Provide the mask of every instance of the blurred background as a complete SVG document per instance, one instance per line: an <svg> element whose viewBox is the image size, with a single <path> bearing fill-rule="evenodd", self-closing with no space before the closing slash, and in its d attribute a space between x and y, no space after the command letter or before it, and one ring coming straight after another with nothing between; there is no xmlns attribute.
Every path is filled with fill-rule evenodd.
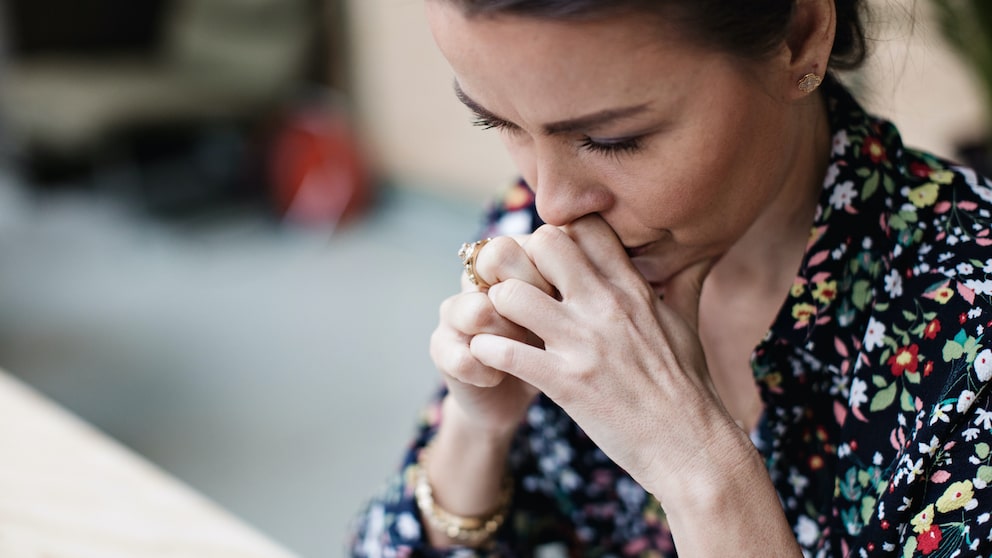
<svg viewBox="0 0 992 558"><path fill-rule="evenodd" d="M432 45L419 0L4 0L0 9L0 366L185 481L301 556L339 556L348 521L397 464L419 408L438 384L426 348L440 301L458 287L457 246L474 235L484 202L514 175L496 135L472 129L469 116L451 95L451 73ZM973 12L984 2L873 0L871 32L874 55L868 67L846 78L869 106L900 124L907 142L955 159L985 157L989 98L979 61L992 33ZM944 37L962 35L977 55Z"/></svg>

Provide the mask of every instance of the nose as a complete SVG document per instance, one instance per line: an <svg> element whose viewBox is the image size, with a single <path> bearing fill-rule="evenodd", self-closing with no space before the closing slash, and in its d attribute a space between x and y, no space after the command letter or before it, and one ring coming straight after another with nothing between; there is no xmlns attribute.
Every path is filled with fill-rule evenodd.
<svg viewBox="0 0 992 558"><path fill-rule="evenodd" d="M535 175L529 183L536 193L536 205L538 213L545 223L555 226L565 225L589 214L606 212L612 204L612 197L608 189L598 181L594 174L572 158L549 154L544 156L538 156L534 162Z"/></svg>

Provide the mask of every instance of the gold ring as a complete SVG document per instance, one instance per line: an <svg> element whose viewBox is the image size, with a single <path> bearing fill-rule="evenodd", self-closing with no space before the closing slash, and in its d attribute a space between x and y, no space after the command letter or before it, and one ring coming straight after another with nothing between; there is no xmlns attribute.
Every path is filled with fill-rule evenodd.
<svg viewBox="0 0 992 558"><path fill-rule="evenodd" d="M482 247L492 239L488 238L469 243L463 243L459 250L458 255L461 260L469 280L480 289L486 289L491 286L479 277L475 269L476 259Z"/></svg>

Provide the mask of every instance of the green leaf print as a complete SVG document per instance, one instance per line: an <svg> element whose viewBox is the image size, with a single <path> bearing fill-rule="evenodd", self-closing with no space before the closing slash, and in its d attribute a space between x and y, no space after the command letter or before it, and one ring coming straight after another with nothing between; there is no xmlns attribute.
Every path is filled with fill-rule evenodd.
<svg viewBox="0 0 992 558"><path fill-rule="evenodd" d="M874 194L878 187L880 178L878 172L875 172L865 180L862 192L861 199L866 200L870 198Z"/></svg>
<svg viewBox="0 0 992 558"><path fill-rule="evenodd" d="M861 518L863 524L867 524L871 519L875 512L877 502L875 498L868 496L862 500Z"/></svg>
<svg viewBox="0 0 992 558"><path fill-rule="evenodd" d="M975 445L975 452L979 459L984 459L989 456L990 450L990 446L986 443L982 442Z"/></svg>
<svg viewBox="0 0 992 558"><path fill-rule="evenodd" d="M854 283L852 293L852 301L856 308L863 311L867 306L871 299L871 286L869 281L865 280L859 280Z"/></svg>
<svg viewBox="0 0 992 558"><path fill-rule="evenodd" d="M874 412L888 408L894 402L898 387L895 382L886 388L878 392L872 399L870 406L870 411Z"/></svg>
<svg viewBox="0 0 992 558"><path fill-rule="evenodd" d="M901 395L900 400L900 405L902 410L908 412L915 411L915 403L909 391L904 390Z"/></svg>
<svg viewBox="0 0 992 558"><path fill-rule="evenodd" d="M981 480L987 483L992 483L992 466L983 465L978 468L977 477Z"/></svg>
<svg viewBox="0 0 992 558"><path fill-rule="evenodd" d="M952 340L947 340L943 349L942 354L944 362L949 362L961 358L964 353L964 347L959 343Z"/></svg>

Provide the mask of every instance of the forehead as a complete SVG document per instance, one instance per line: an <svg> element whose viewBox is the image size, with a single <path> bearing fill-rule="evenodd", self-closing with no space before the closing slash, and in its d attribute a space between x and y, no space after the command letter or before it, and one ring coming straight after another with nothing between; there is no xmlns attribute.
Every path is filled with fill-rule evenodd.
<svg viewBox="0 0 992 558"><path fill-rule="evenodd" d="M576 110L594 109L684 89L697 83L701 74L725 56L693 46L659 20L626 16L594 21L558 21L511 15L466 17L452 2L433 0L427 3L429 24L440 49L451 65L462 89L471 97L491 110L503 113L524 107L500 107L509 99L526 99L526 107L548 117L565 116Z"/></svg>

